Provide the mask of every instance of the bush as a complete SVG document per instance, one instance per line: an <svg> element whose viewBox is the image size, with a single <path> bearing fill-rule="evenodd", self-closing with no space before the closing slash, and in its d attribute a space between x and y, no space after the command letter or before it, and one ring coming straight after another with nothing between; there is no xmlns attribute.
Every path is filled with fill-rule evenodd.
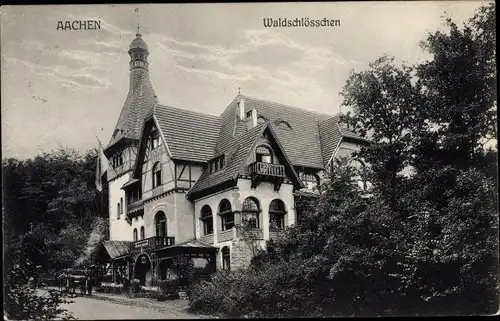
<svg viewBox="0 0 500 321"><path fill-rule="evenodd" d="M283 261L263 264L258 268L252 268L229 271L222 270L215 273L209 281L202 280L191 288L190 303L190 311L211 314L218 314L225 317L250 317L254 318L271 317L323 316L327 314L320 309L326 304L321 304L327 295L324 290L316 287L319 274L317 270L308 265L308 262L303 263L296 260L287 262ZM323 284L328 285L326 280Z"/></svg>
<svg viewBox="0 0 500 321"><path fill-rule="evenodd" d="M137 293L141 291L140 280L138 279L132 279L131 284L131 289L133 293Z"/></svg>
<svg viewBox="0 0 500 321"><path fill-rule="evenodd" d="M60 308L60 304L67 303L72 303L62 294L55 290L47 290L45 294L41 295L40 289L33 287L30 281L36 279L36 270L31 268L33 266L28 263L22 266L20 265L14 265L7 277L4 290L4 310L6 315L9 319L24 320L51 320L55 319L68 320L73 318L69 312L64 309Z"/></svg>

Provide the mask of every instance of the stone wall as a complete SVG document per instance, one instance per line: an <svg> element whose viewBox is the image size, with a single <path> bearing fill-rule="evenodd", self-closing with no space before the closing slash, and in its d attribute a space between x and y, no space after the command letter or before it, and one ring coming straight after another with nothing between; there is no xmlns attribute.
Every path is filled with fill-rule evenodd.
<svg viewBox="0 0 500 321"><path fill-rule="evenodd" d="M231 270L235 270L241 268L246 268L249 266L254 254L252 252L251 248L244 239L240 238L234 238L231 243ZM257 241L257 248L263 248L265 244L263 241Z"/></svg>

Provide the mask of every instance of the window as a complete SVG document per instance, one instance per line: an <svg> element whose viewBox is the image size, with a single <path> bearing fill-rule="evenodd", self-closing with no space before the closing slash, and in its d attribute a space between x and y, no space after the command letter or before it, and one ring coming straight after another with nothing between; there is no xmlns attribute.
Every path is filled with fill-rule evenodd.
<svg viewBox="0 0 500 321"><path fill-rule="evenodd" d="M120 207L120 203L117 203L117 219L120 219L121 210Z"/></svg>
<svg viewBox="0 0 500 321"><path fill-rule="evenodd" d="M260 115L257 117L257 120L258 124L261 124L266 122L267 120L264 116Z"/></svg>
<svg viewBox="0 0 500 321"><path fill-rule="evenodd" d="M167 235L167 225L165 213L162 211L161 211L156 214L155 219L156 236L161 237L166 237Z"/></svg>
<svg viewBox="0 0 500 321"><path fill-rule="evenodd" d="M161 164L158 162L156 162L153 167L153 172L152 170L153 176L152 182L153 184L153 188L157 187L161 185L162 178L161 171Z"/></svg>
<svg viewBox="0 0 500 321"><path fill-rule="evenodd" d="M219 207L219 214L221 217L222 227L222 231L228 230L233 228L234 226L234 214L232 210L230 202L226 199L224 199L220 202Z"/></svg>
<svg viewBox="0 0 500 321"><path fill-rule="evenodd" d="M273 163L272 154L269 148L265 146L258 146L256 150L256 161L258 162L269 163Z"/></svg>
<svg viewBox="0 0 500 321"><path fill-rule="evenodd" d="M278 122L277 126L280 127L284 128L291 129L291 125L287 122L283 120L282 120Z"/></svg>
<svg viewBox="0 0 500 321"><path fill-rule="evenodd" d="M137 233L137 229L135 228L134 228L133 233L133 241L137 241L138 240L137 235L138 237Z"/></svg>
<svg viewBox="0 0 500 321"><path fill-rule="evenodd" d="M218 157L215 159L209 162L209 173L212 173L217 171L223 169L223 168L225 164L225 158L223 154L222 156Z"/></svg>
<svg viewBox="0 0 500 321"><path fill-rule="evenodd" d="M203 231L204 235L208 235L213 234L213 220L212 211L209 205L204 205L201 210L201 219L203 223Z"/></svg>
<svg viewBox="0 0 500 321"><path fill-rule="evenodd" d="M366 168L364 162L359 159L355 158L354 158L349 161L349 165L353 167L354 168L355 174L354 178L357 184L363 191L367 191L368 190L369 182L364 179L363 175Z"/></svg>
<svg viewBox="0 0 500 321"><path fill-rule="evenodd" d="M259 228L259 217L260 209L258 201L254 198L253 197L249 197L244 200L243 204L242 213L242 222L246 224L250 227L257 228Z"/></svg>
<svg viewBox="0 0 500 321"><path fill-rule="evenodd" d="M120 214L123 214L124 203L123 202L123 198L124 197L120 198Z"/></svg>
<svg viewBox="0 0 500 321"><path fill-rule="evenodd" d="M285 222L284 218L287 212L286 212L284 203L280 200L279 199L275 199L270 203L269 210L269 221L270 225L269 229L272 231L273 230L277 230L281 229L285 227Z"/></svg>
<svg viewBox="0 0 500 321"><path fill-rule="evenodd" d="M112 156L112 164L113 168L115 168L119 166L123 165L123 154L122 152L118 152Z"/></svg>
<svg viewBox="0 0 500 321"><path fill-rule="evenodd" d="M301 179L305 185L307 189L314 190L314 189L319 187L320 181L319 183L319 178L316 174L312 173L303 173L301 177Z"/></svg>
<svg viewBox="0 0 500 321"><path fill-rule="evenodd" d="M225 270L230 270L230 251L229 247L226 246L222 248L222 268Z"/></svg>
<svg viewBox="0 0 500 321"><path fill-rule="evenodd" d="M150 134L151 144L151 148L154 149L160 146L161 144L161 140L160 135L158 130L154 125L153 127Z"/></svg>
<svg viewBox="0 0 500 321"><path fill-rule="evenodd" d="M141 240L145 239L145 230L144 226L141 226L140 231L140 238Z"/></svg>

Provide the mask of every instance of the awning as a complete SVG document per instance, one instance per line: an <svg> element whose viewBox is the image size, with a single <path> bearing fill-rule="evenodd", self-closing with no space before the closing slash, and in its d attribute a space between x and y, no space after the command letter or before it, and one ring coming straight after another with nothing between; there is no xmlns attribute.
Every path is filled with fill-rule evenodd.
<svg viewBox="0 0 500 321"><path fill-rule="evenodd" d="M128 241L114 241L106 240L102 242L102 243L107 252L111 258L112 259L116 259L124 257L129 255L129 250L130 242Z"/></svg>
<svg viewBox="0 0 500 321"><path fill-rule="evenodd" d="M204 248L211 249L209 248L217 249L219 247L213 246L200 240L194 238L177 244L173 244L167 248Z"/></svg>
<svg viewBox="0 0 500 321"><path fill-rule="evenodd" d="M138 180L140 179L133 179L129 181L124 184L121 188L122 189L123 189L140 181Z"/></svg>

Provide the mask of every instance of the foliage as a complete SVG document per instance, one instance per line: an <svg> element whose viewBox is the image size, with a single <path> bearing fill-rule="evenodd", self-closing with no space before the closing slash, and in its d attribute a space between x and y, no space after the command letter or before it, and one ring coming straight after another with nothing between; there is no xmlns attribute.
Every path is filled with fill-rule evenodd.
<svg viewBox="0 0 500 321"><path fill-rule="evenodd" d="M401 280L400 293L413 306L425 306L435 312L464 311L488 311L497 304L498 246L497 222L496 149L485 148L485 143L496 138L496 123L495 24L494 3L483 7L461 29L449 19L445 21L450 32L433 32L421 46L434 56L430 61L411 67L398 68L390 58L384 57L371 64L369 70L351 75L344 89L345 105L352 107L355 113L345 119L359 134L372 136L372 144L361 149L355 156L365 159L372 166L366 177L375 187L376 198L388 207L390 216L397 222L392 233L399 234L399 263L402 269L395 274Z"/></svg>
<svg viewBox="0 0 500 321"><path fill-rule="evenodd" d="M447 18L445 22L449 32L430 33L422 45L434 58L414 66L397 66L392 58L385 56L372 63L366 71L352 73L343 90L344 104L355 112L344 119L355 132L370 138L371 142L352 155L365 161L369 166L359 174L344 159L333 165L329 177L320 189L319 198L299 199L296 208L300 215L297 224L289 228L255 257L250 268L230 272L218 271L209 282L201 282L192 291L190 306L193 310L233 317L275 317L353 315L360 316L445 314L486 314L495 312L498 305L498 239L496 149L484 147L487 140L496 140L495 41L495 26L494 3L483 7L461 28ZM360 190L354 182L357 175L372 184L368 192Z"/></svg>
<svg viewBox="0 0 500 321"><path fill-rule="evenodd" d="M83 156L72 150L61 149L25 160L3 159L2 163L3 185L3 201L2 214L4 226L4 278L21 276L17 274L17 266L24 266L28 262L41 267L43 273L54 275L63 268L71 267L89 257L90 252L88 248L95 239L101 239L106 233L106 228L102 228L104 222L100 216L103 211L103 201L94 186L96 150L91 150ZM28 299L34 294L22 288L23 278L17 282L13 281L6 285L6 292L11 293L18 292ZM51 293L46 302L49 305L58 299ZM26 305L40 310L42 306ZM91 237L98 230L100 237ZM43 302L34 300L35 304L43 304Z"/></svg>
<svg viewBox="0 0 500 321"><path fill-rule="evenodd" d="M24 320L51 320L55 319L68 320L73 318L68 311L60 307L60 304L72 302L57 290L47 290L45 294L41 291L33 286L33 281L37 276L37 270L31 263L27 263L22 266L16 264L7 276L4 289L4 311L9 319Z"/></svg>
<svg viewBox="0 0 500 321"><path fill-rule="evenodd" d="M101 212L103 204L94 187L95 169L95 151L90 151L82 157L74 151L62 149L26 160L4 159L2 163L4 180L4 196L3 212L6 238L9 242L6 252L17 249L23 249L20 254L48 270L55 270L73 265L82 254L89 237L90 232Z"/></svg>
<svg viewBox="0 0 500 321"><path fill-rule="evenodd" d="M131 282L131 290L133 293L137 293L141 291L140 279L132 279Z"/></svg>

